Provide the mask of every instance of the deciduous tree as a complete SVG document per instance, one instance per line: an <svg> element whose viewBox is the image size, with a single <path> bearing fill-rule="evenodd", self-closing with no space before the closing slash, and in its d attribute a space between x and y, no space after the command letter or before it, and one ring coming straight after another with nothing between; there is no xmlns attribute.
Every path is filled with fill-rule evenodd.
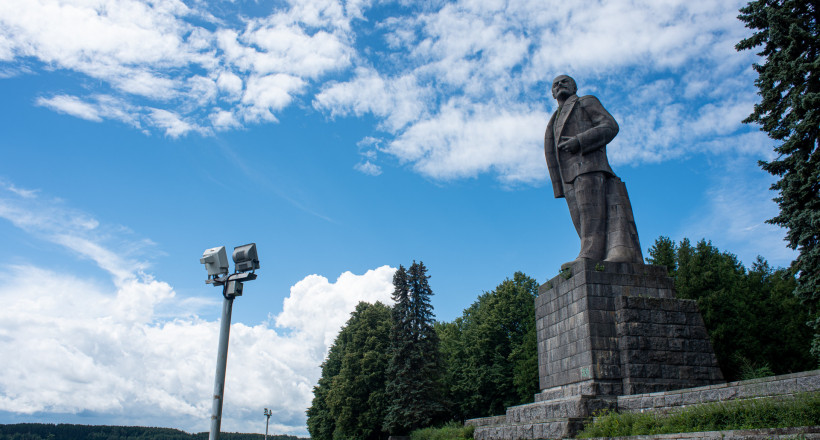
<svg viewBox="0 0 820 440"><path fill-rule="evenodd" d="M538 389L537 353L536 346L534 300L537 293L537 282L518 271L512 279L507 279L493 290L482 295L452 323L438 324L437 329L441 338L442 352L446 368L444 375L450 402L449 410L455 418L461 419L502 414L507 406L530 402Z"/></svg>
<svg viewBox="0 0 820 440"><path fill-rule="evenodd" d="M809 353L811 331L804 323L810 314L791 293L796 283L793 273L788 269L772 269L762 257L758 258L748 271L734 254L721 251L706 240L701 240L693 247L688 239L683 239L677 246L666 237L660 237L649 251L648 261L662 261L669 256L668 249L676 249L672 266L678 268L672 273L678 297L697 301L724 376L729 380L738 379L747 365L769 366L775 374L800 371L812 368L813 363Z"/></svg>
<svg viewBox="0 0 820 440"><path fill-rule="evenodd" d="M328 358L322 366L322 376L314 390L314 398L311 406L307 411L309 432L314 440L360 439L374 440L385 436L382 426L387 405L385 390L391 322L391 308L379 302L372 304L360 302L342 329L331 347Z"/></svg>

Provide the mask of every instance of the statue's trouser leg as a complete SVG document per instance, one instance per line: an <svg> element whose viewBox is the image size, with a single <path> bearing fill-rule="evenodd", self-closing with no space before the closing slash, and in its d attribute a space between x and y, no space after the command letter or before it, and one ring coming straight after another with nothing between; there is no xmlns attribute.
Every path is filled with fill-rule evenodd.
<svg viewBox="0 0 820 440"><path fill-rule="evenodd" d="M607 179L606 187L607 221L607 245L605 261L618 262L629 262L642 263L642 254L629 198L624 184L619 178L612 176Z"/></svg>
<svg viewBox="0 0 820 440"><path fill-rule="evenodd" d="M606 205L605 182L607 176L601 172L596 172L579 175L571 184L565 184L565 197L575 226L581 241L581 248L578 258L586 258L598 261L604 260L606 248Z"/></svg>

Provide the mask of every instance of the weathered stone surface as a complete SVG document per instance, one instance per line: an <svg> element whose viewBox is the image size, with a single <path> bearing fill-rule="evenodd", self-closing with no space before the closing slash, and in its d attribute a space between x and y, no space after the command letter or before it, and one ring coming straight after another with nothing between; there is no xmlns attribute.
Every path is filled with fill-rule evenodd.
<svg viewBox="0 0 820 440"><path fill-rule="evenodd" d="M654 435L622 437L612 437L607 439L630 440L648 440L652 439L673 440L759 440L782 439L803 439L810 440L820 439L820 426L812 426L810 427L782 428L747 430L741 430L719 431Z"/></svg>
<svg viewBox="0 0 820 440"><path fill-rule="evenodd" d="M660 411L664 412L685 406L694 404L716 402L723 402L731 400L770 397L790 397L800 393L813 393L820 392L820 370L811 371L751 380L726 383L669 391L635 395L623 395L617 397L619 411L637 412L652 411Z"/></svg>
<svg viewBox="0 0 820 440"><path fill-rule="evenodd" d="M594 96L577 97L575 80L565 75L559 75L552 84L552 94L559 106L549 121L545 135L544 150L555 198L565 198L576 230L581 242L581 247L578 257L597 261L624 262L642 262L643 258L630 202L624 183L615 175L608 162L605 146L618 134L618 124Z"/></svg>
<svg viewBox="0 0 820 440"><path fill-rule="evenodd" d="M664 268L634 263L596 263L581 259L571 265L568 272L560 274L541 286L535 302L540 384L542 391L535 396L535 403L508 408L505 416L469 421L476 426L475 438L483 440L509 440L565 437L574 433L585 419L602 409L615 408L618 395L681 388L720 380L705 330L699 330L703 325L694 303L675 299L672 284ZM663 405L666 397L649 397L645 405Z"/></svg>
<svg viewBox="0 0 820 440"><path fill-rule="evenodd" d="M666 274L665 268L634 263L599 263L583 260L574 263L568 272L555 277L541 287L536 302L536 316L539 358L539 379L542 390L588 381L621 381L620 388L608 390L616 395L660 391L716 383L722 380L703 322L693 301L675 299L671 280ZM646 296L632 296L633 292L642 292Z"/></svg>
<svg viewBox="0 0 820 440"><path fill-rule="evenodd" d="M633 297L622 295L616 298L616 311L615 316L624 386L624 394L636 394L677 389L716 383L723 380L700 314L694 301L668 298Z"/></svg>
<svg viewBox="0 0 820 440"><path fill-rule="evenodd" d="M476 440L507 440L556 439L570 437L581 430L585 418L582 414L592 414L601 409L616 409L623 412L670 411L688 405L737 399L769 397L788 398L800 393L820 393L820 370L745 381L727 383L677 390L636 395L623 395L612 399L576 394L587 392L596 392L602 384L591 381L542 391L539 395L552 400L508 408L507 415L468 420L466 424L476 426L475 435ZM808 428L788 428L784 431L770 430L724 431L722 437L713 433L692 433L655 436L651 438L678 439L706 439L717 438L752 439L779 438L788 434L816 433L816 437L806 436L820 439L820 427ZM628 439L644 439L649 437L639 436ZM794 431L794 429L810 429L807 431Z"/></svg>

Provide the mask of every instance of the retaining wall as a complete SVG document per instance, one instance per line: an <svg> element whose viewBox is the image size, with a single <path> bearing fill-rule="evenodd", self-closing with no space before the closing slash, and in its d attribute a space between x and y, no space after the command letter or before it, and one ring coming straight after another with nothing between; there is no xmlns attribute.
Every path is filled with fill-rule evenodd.
<svg viewBox="0 0 820 440"><path fill-rule="evenodd" d="M693 388L644 394L617 396L617 409L622 412L666 411L694 404L743 399L773 397L788 397L798 393L820 391L820 370L804 372L743 381L739 381Z"/></svg>

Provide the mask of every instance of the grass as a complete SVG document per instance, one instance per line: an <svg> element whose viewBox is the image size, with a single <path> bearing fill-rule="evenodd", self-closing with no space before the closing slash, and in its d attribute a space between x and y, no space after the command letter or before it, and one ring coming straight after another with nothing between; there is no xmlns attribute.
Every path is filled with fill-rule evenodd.
<svg viewBox="0 0 820 440"><path fill-rule="evenodd" d="M578 436L580 438L613 437L727 430L795 427L820 425L820 393L804 393L790 399L767 398L702 404L688 407L666 414L648 413L626 413L606 412L596 417Z"/></svg>
<svg viewBox="0 0 820 440"><path fill-rule="evenodd" d="M425 428L416 430L410 433L411 440L452 440L473 439L474 426L464 426L460 423L452 421L439 428Z"/></svg>

